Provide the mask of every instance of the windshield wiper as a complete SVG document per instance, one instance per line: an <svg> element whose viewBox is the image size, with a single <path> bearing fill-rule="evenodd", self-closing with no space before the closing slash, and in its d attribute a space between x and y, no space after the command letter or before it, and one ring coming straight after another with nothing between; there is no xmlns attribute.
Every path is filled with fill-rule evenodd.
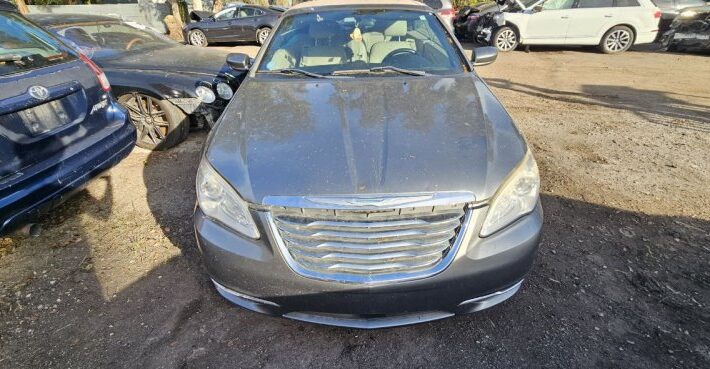
<svg viewBox="0 0 710 369"><path fill-rule="evenodd" d="M297 74L313 78L328 78L328 76L300 69L294 68L285 68L277 70L269 71L258 71L257 73L280 74L295 75Z"/></svg>
<svg viewBox="0 0 710 369"><path fill-rule="evenodd" d="M425 76L428 74L426 72L422 71L406 69L393 66L381 66L368 69L345 70L335 71L331 75L357 74L377 73L388 72L394 72L402 74L418 76Z"/></svg>

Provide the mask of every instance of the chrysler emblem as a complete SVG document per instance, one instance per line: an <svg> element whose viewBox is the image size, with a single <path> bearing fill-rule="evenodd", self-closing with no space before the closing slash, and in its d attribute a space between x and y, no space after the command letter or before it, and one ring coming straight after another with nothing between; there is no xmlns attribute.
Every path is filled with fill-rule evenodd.
<svg viewBox="0 0 710 369"><path fill-rule="evenodd" d="M48 89L42 86L38 86L37 85L29 87L28 91L29 95L35 99L40 100L45 100L49 97L49 93Z"/></svg>

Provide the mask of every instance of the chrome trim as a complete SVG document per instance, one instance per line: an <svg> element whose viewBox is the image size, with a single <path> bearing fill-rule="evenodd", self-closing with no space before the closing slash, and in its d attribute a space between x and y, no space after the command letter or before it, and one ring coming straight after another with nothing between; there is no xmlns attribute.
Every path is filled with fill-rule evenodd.
<svg viewBox="0 0 710 369"><path fill-rule="evenodd" d="M417 324L447 318L453 316L453 313L441 311L430 311L426 312L421 312L370 318L356 315L342 314L328 314L305 312L293 312L282 315L283 317L305 322L326 325L342 327L364 329L374 329Z"/></svg>
<svg viewBox="0 0 710 369"><path fill-rule="evenodd" d="M321 196L266 196L262 202L264 206L269 207L303 208L308 209L349 210L374 210L448 205L460 203L476 203L476 198L472 191L447 191L443 192L431 192L400 194L395 195L389 194L364 194Z"/></svg>
<svg viewBox="0 0 710 369"><path fill-rule="evenodd" d="M330 273L326 274L313 271L304 267L293 258L282 237L274 219L274 215L269 212L265 214L270 231L273 238L279 249L281 255L286 263L295 273L305 277L326 281L356 284L366 284L370 285L375 284L398 282L416 279L427 278L442 272L449 266L458 253L461 245L469 242L473 232L470 226L472 215L472 209L466 208L461 226L455 240L448 253L431 268L414 272L400 272L378 275L357 275L345 273Z"/></svg>
<svg viewBox="0 0 710 369"><path fill-rule="evenodd" d="M483 310L491 307L503 302L513 296L520 288L524 280L521 280L507 289L495 292L491 294L467 300L458 305L459 313L471 313Z"/></svg>
<svg viewBox="0 0 710 369"><path fill-rule="evenodd" d="M279 311L280 305L273 302L246 295L230 289L222 285L213 279L211 279L219 294L229 301L245 309L260 313L272 315Z"/></svg>

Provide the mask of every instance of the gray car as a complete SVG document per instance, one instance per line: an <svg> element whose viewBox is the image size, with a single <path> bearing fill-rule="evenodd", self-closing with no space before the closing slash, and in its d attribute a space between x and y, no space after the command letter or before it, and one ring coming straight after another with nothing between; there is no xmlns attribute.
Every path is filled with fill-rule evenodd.
<svg viewBox="0 0 710 369"><path fill-rule="evenodd" d="M235 69L249 69L248 74L208 138L196 181L198 202L193 221L205 265L219 293L235 304L254 311L308 322L362 328L376 328L417 323L485 309L512 297L520 287L536 253L543 221L537 165L523 137L504 108L472 68L494 61L496 54L491 47L475 49L472 63L466 59L461 48L432 9L412 0L312 1L288 9L253 63L246 55L232 54L227 61Z"/></svg>

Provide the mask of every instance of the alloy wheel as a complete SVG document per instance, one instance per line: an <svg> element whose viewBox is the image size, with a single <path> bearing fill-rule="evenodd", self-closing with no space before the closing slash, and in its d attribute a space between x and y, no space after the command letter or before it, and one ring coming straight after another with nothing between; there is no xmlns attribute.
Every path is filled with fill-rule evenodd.
<svg viewBox="0 0 710 369"><path fill-rule="evenodd" d="M517 46L517 37L515 33L512 29L506 29L501 31L495 41L497 48L502 51L509 51L513 49Z"/></svg>
<svg viewBox="0 0 710 369"><path fill-rule="evenodd" d="M609 51L616 52L624 50L628 47L631 40L631 36L629 32L623 29L619 29L610 33L607 38L605 42L606 46Z"/></svg>
<svg viewBox="0 0 710 369"><path fill-rule="evenodd" d="M261 29L257 34L257 40L260 45L264 43L268 37L270 33L270 30L267 28L263 29Z"/></svg>
<svg viewBox="0 0 710 369"><path fill-rule="evenodd" d="M129 110L129 114L137 130L138 141L146 143L150 145L155 146L162 142L167 137L169 126L165 110L163 111L155 98L142 94L134 93L128 98L121 102Z"/></svg>
<svg viewBox="0 0 710 369"><path fill-rule="evenodd" d="M197 46L205 46L207 42L206 37L204 33L198 30L194 31L189 34L189 38L190 44Z"/></svg>

